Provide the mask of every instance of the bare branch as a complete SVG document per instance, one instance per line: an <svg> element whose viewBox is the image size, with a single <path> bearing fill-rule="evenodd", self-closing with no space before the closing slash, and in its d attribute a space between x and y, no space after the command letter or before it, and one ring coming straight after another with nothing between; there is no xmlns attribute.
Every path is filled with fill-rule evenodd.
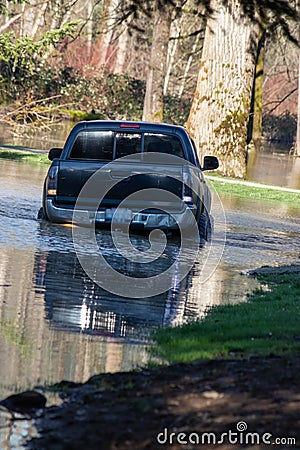
<svg viewBox="0 0 300 450"><path fill-rule="evenodd" d="M295 92L299 89L298 88L297 86L296 88L292 89L289 93L279 100L277 100L270 102L267 104L265 105L267 106L271 104L276 103L276 104L272 109L268 111L268 114L272 114L279 106Z"/></svg>
<svg viewBox="0 0 300 450"><path fill-rule="evenodd" d="M0 33L2 33L8 28L22 16L22 14L16 14L18 15L14 16L6 22L6 23L1 26L0 27Z"/></svg>

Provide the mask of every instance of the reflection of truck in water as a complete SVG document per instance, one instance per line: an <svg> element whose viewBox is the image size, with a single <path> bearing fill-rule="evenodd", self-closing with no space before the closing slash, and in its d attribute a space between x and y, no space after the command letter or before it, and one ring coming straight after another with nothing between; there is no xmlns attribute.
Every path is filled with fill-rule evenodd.
<svg viewBox="0 0 300 450"><path fill-rule="evenodd" d="M65 223L74 221L73 212L80 193L85 220L99 224L111 223L113 215L115 222L125 215L131 226L149 229L157 228L175 230L179 227L189 228L195 221L198 225L200 237L207 240L210 235L211 222L210 213L211 196L202 172L206 170L212 170L218 168L218 159L212 156L205 156L202 167L198 160L194 143L184 128L172 125L139 122L92 121L78 123L70 133L63 149L50 149L49 158L52 162L45 181L43 196L43 206L39 213L39 217L53 222ZM81 190L91 178L100 168L101 172L96 188L83 195ZM159 189L161 194L157 197L143 197L137 200L134 196L137 192ZM99 205L99 190L107 192ZM115 213L121 203L123 212Z"/></svg>
<svg viewBox="0 0 300 450"><path fill-rule="evenodd" d="M174 273L174 288L162 294L147 298L124 298L110 293L102 289L89 278L82 269L75 253L58 251L46 251L36 254L36 290L44 294L46 313L46 317L49 321L51 326L59 329L118 338L123 338L142 341L148 337L150 329L154 327L172 325L178 315L182 315L185 307L186 293L189 282L190 274L176 287L176 273Z"/></svg>

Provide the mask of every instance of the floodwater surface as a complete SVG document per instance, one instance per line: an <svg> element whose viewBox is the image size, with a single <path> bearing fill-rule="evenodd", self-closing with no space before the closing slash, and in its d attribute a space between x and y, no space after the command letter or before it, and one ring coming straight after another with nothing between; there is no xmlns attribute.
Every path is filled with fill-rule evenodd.
<svg viewBox="0 0 300 450"><path fill-rule="evenodd" d="M247 180L257 182L282 186L286 186L291 188L300 189L300 157L297 158L290 154L290 145L277 143L273 144L262 141L260 148L253 149L248 153L247 170ZM74 122L69 121L59 122L60 123L51 124L43 129L21 124L17 124L12 128L0 124L0 145L8 145L17 148L17 147L47 151L52 147L63 147L67 137L74 125Z"/></svg>
<svg viewBox="0 0 300 450"><path fill-rule="evenodd" d="M243 270L264 265L288 264L298 262L300 253L300 210L291 211L284 206L273 206L254 201L244 201L224 197L223 202L226 214L227 230L224 252L222 242L216 239L215 246L223 256L213 275L204 283L200 282L201 261L207 257L207 249L201 249L199 259L185 278L178 284L174 273L174 285L167 292L145 298L126 298L109 293L93 282L82 269L75 252L70 227L38 222L36 217L41 201L42 186L47 168L0 159L0 398L38 386L43 386L64 380L83 382L96 373L122 371L145 365L149 359L147 348L151 343L151 330L158 326L176 325L203 317L212 305L245 300L248 292L256 286L256 282L241 274ZM97 239L105 249L107 259L122 271L140 271L139 265L127 267L123 259L114 252L109 230L99 230ZM146 266L146 276L151 276L158 270L165 270L176 260L179 242L171 238L157 266L150 264ZM13 430L0 429L0 449L22 448L20 443L11 444L18 437L17 424ZM132 244L140 249L146 249L148 244L147 235L133 235ZM21 434L32 433L23 429Z"/></svg>

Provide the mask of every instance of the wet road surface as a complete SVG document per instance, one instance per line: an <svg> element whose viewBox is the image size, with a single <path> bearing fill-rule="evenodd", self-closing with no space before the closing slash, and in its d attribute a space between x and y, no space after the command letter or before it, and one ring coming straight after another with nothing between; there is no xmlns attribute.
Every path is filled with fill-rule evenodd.
<svg viewBox="0 0 300 450"><path fill-rule="evenodd" d="M199 265L195 265L187 277L177 286L163 294L152 297L137 299L122 298L104 291L89 279L81 267L74 251L71 228L59 225L40 223L35 218L41 202L41 192L46 168L2 160L1 165L0 192L0 210L1 224L0 241L1 257L0 264L1 360L15 368L19 367L16 383L12 383L12 373L2 373L1 381L7 380L0 389L4 395L6 384L9 391L32 386L37 383L54 382L62 378L78 380L91 375L96 371L111 371L125 369L144 363L147 357L145 353L133 349L148 341L149 331L152 327L178 324L201 316L208 305L236 301L243 297L245 286L251 287L251 281L239 274L241 270L269 264L286 264L298 261L300 252L299 233L299 215L282 208L263 205L252 200L248 202L223 198L227 222L227 239L221 262L213 275L204 285L197 283L199 276ZM168 267L176 258L179 243L175 240L170 241L158 266L147 264L148 275ZM111 236L107 229L98 233L107 257L123 271L129 270L112 250ZM148 243L146 235L136 235L132 242L139 248L146 248ZM23 375L22 362L26 360L27 371ZM88 346L93 358L86 358ZM69 345L75 353L72 360ZM200 257L205 256L205 248Z"/></svg>
<svg viewBox="0 0 300 450"><path fill-rule="evenodd" d="M35 218L41 203L42 185L47 168L0 159L0 380L0 398L40 385L51 384L65 379L78 382L85 381L95 373L128 370L146 363L148 358L149 335L153 327L179 324L202 317L209 306L221 303L243 301L249 291L256 286L256 282L240 274L242 270L267 265L277 265L299 262L300 250L300 211L260 203L253 200L247 202L231 198L221 198L226 212L227 228L226 244L221 261L210 279L203 284L199 280L201 260L206 257L207 248L200 251L200 259L182 282L177 285L174 277L174 287L165 293L149 298L122 298L103 290L92 281L81 268L74 251L71 228L59 225L39 223ZM149 275L154 271L168 267L176 258L179 243L174 239L169 242L158 267L148 265ZM110 232L102 230L98 237L105 249L107 258L115 261L121 271L126 270L121 259L117 259L112 249ZM135 235L132 243L141 249L147 248L148 242L145 235ZM222 243L216 239L216 248L222 251ZM3 449L13 448L6 445Z"/></svg>

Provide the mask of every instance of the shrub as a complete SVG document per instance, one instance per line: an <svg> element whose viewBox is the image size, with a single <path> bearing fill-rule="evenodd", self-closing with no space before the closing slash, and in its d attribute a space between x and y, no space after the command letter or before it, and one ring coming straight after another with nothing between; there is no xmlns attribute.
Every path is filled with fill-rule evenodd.
<svg viewBox="0 0 300 450"><path fill-rule="evenodd" d="M272 142L277 142L282 144L291 145L295 141L297 125L297 118L295 114L292 114L288 111L282 115L278 116L277 115L267 114L263 116L263 134L266 139Z"/></svg>

